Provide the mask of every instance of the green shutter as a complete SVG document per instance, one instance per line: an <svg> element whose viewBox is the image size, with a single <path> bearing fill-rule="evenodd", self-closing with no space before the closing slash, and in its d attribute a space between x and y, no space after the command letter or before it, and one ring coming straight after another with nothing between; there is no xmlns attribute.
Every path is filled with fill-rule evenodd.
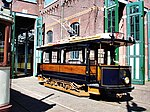
<svg viewBox="0 0 150 112"><path fill-rule="evenodd" d="M105 0L105 33L110 32L118 32L119 31L118 18L118 0ZM114 16L114 20L113 18Z"/></svg>
<svg viewBox="0 0 150 112"><path fill-rule="evenodd" d="M35 49L37 48L37 47L42 45L42 26L43 22L42 21L42 17L40 17L36 19L36 27L35 31L34 46L34 60L33 75L36 76L37 76L37 63L40 63L42 58L42 52Z"/></svg>
<svg viewBox="0 0 150 112"><path fill-rule="evenodd" d="M127 34L127 38L132 37L134 38L136 42L135 45L128 47L127 55L128 57L128 61L129 63L132 67L132 83L137 84L144 84L145 80L145 49L144 30L144 2L142 1L138 1L140 2L135 2L127 4Z"/></svg>
<svg viewBox="0 0 150 112"><path fill-rule="evenodd" d="M43 45L42 44L42 23L43 25L42 21L42 17L40 17L36 19L36 34L37 42L37 46Z"/></svg>

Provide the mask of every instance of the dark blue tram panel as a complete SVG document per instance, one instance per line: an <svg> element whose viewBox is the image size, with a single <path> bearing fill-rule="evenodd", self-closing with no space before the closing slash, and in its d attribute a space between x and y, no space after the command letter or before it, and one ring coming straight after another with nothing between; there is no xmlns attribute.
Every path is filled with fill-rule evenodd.
<svg viewBox="0 0 150 112"><path fill-rule="evenodd" d="M129 85L131 80L130 81L131 77L130 77L131 75L130 68L124 68L126 67L122 68L124 67L120 68L121 67L119 66L116 67L120 67L118 68L115 67L117 66L113 67L101 67L102 71L102 77L103 81L102 79L102 85L109 85L114 86L119 85L117 86L121 85L125 85L124 86L126 85L124 84ZM125 82L125 78L127 78L128 76L129 79L126 81Z"/></svg>
<svg viewBox="0 0 150 112"><path fill-rule="evenodd" d="M132 87L131 86L131 67L127 66L126 67L124 66L125 67L121 66L123 67L119 66L116 66L112 67L104 67L100 68L102 69L102 75L101 86L104 86L104 89L110 91L117 93L130 92L132 92L130 91L134 88Z"/></svg>
<svg viewBox="0 0 150 112"><path fill-rule="evenodd" d="M100 67L100 71L101 71L99 75L97 76L100 77L99 83L92 83L88 85L88 90L90 94L97 94L95 95L108 94L115 95L121 93L125 93L130 92L135 88L131 86L131 67L129 66L121 66L113 65L115 66L110 65L112 66L98 66Z"/></svg>

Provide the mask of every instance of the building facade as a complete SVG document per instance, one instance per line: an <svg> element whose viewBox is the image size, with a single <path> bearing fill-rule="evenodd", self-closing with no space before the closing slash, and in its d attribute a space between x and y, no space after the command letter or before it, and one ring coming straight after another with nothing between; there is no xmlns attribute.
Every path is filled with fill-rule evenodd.
<svg viewBox="0 0 150 112"><path fill-rule="evenodd" d="M133 83L138 84L143 84L150 79L150 47L149 43L150 39L150 32L149 34L150 26L150 15L149 11L150 7L150 0L85 0L36 0L38 1L32 0L15 0L12 6L14 12L18 13L18 16L27 15L23 17L34 16L34 20L32 29L34 29L34 46L27 48L32 50L33 62L31 62L33 66L33 73L36 77L37 69L37 63L41 61L40 58L43 55L38 51L36 49L37 46L48 44L50 42L57 42L61 40L69 39L74 38L77 36L82 37L86 37L101 34L99 33L115 32L119 32L124 34L124 38L128 38L131 37L135 39L136 43L134 46L126 48L121 48L116 51L116 62L121 65L127 65L127 63L133 67L132 71L132 75ZM80 52L72 52L68 55L68 59L78 60ZM42 61L48 62L48 54L44 54L44 60ZM25 50L26 54L29 54L29 50ZM26 64L29 61L24 59ZM18 9L17 5L22 6ZM22 33L18 33L17 36L21 34ZM20 22L20 28L22 25ZM32 41L31 44L29 45L33 45ZM28 64L25 66L28 67Z"/></svg>
<svg viewBox="0 0 150 112"><path fill-rule="evenodd" d="M132 37L136 40L136 44L134 46L127 49L125 48L118 49L116 52L116 60L120 64L126 65L128 63L133 67L132 71L133 83L140 84L144 84L145 80L149 80L149 64L148 59L149 61L148 41L149 33L148 35L149 19L149 1L147 0L142 1L130 0L131 1L123 0L92 0L88 1L80 0L54 0L50 1L42 1L40 5L40 15L43 19L44 31L43 40L43 44L47 44L49 42L55 42L61 39L74 38L71 36L77 36L84 37L89 36L96 35L100 33L111 32L119 32L124 33L124 38ZM73 52L75 53L71 53L69 57L74 58L78 58L78 52ZM73 32L70 27L74 29Z"/></svg>

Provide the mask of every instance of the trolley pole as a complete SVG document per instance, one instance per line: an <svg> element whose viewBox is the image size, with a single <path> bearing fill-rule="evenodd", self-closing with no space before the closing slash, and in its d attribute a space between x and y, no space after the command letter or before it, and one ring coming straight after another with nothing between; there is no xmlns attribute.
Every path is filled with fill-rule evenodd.
<svg viewBox="0 0 150 112"><path fill-rule="evenodd" d="M64 16L64 2L65 1L61 0L61 17L60 21L61 25L60 28L61 32L60 30L61 34L60 38L61 37L60 39L63 39L64 33L63 32L63 28Z"/></svg>

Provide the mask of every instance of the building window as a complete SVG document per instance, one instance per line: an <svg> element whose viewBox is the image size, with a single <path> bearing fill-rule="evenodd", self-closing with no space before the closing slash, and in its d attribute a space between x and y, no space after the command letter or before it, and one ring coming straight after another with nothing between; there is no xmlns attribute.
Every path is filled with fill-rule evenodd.
<svg viewBox="0 0 150 112"><path fill-rule="evenodd" d="M51 30L47 32L47 43L49 43L53 41L53 32Z"/></svg>
<svg viewBox="0 0 150 112"><path fill-rule="evenodd" d="M55 2L56 1L58 0L45 0L44 5L45 6L47 6Z"/></svg>
<svg viewBox="0 0 150 112"><path fill-rule="evenodd" d="M75 22L70 25L71 29L69 32L70 36L70 37L75 36L79 36L80 27L79 22Z"/></svg>
<svg viewBox="0 0 150 112"><path fill-rule="evenodd" d="M109 9L108 12L108 32L115 32L115 9L113 8L111 9Z"/></svg>
<svg viewBox="0 0 150 112"><path fill-rule="evenodd" d="M4 37L1 31L0 34L0 63L2 63L4 59Z"/></svg>
<svg viewBox="0 0 150 112"><path fill-rule="evenodd" d="M140 34L139 30L140 31L139 25L140 27L140 20L139 22L140 16L139 14L136 14L137 13L139 12L139 6L135 5L134 4L131 8L130 6L130 14L135 14L135 15L130 16L130 36L134 37L136 40L139 40L139 32Z"/></svg>
<svg viewBox="0 0 150 112"><path fill-rule="evenodd" d="M118 0L105 0L105 8L106 6L105 11L105 32L118 32Z"/></svg>
<svg viewBox="0 0 150 112"><path fill-rule="evenodd" d="M115 0L108 0L108 6L116 5L115 4Z"/></svg>

